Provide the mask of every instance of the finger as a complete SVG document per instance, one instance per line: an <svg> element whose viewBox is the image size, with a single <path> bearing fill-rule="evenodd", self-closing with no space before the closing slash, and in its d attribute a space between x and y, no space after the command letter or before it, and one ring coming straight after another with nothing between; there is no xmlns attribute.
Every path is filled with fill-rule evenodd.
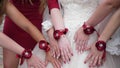
<svg viewBox="0 0 120 68"><path fill-rule="evenodd" d="M55 62L57 68L60 68L61 66L60 62L57 60Z"/></svg>
<svg viewBox="0 0 120 68"><path fill-rule="evenodd" d="M45 65L45 63L43 61L39 60L39 61L41 65ZM46 57L45 60L47 60Z"/></svg>
<svg viewBox="0 0 120 68"><path fill-rule="evenodd" d="M76 49L79 54L79 46L80 45L76 44Z"/></svg>
<svg viewBox="0 0 120 68"><path fill-rule="evenodd" d="M99 58L100 57L96 56L93 62L93 67L97 66L97 65Z"/></svg>
<svg viewBox="0 0 120 68"><path fill-rule="evenodd" d="M73 56L73 52L71 47L69 45L68 49L68 53L69 52L71 56Z"/></svg>
<svg viewBox="0 0 120 68"><path fill-rule="evenodd" d="M86 46L85 50L87 51L91 49L91 48L90 44L89 46Z"/></svg>
<svg viewBox="0 0 120 68"><path fill-rule="evenodd" d="M42 68L40 63L38 66L38 68ZM45 67L46 66L42 67L45 68Z"/></svg>
<svg viewBox="0 0 120 68"><path fill-rule="evenodd" d="M105 61L106 59L106 52L104 51L102 56L102 60Z"/></svg>
<svg viewBox="0 0 120 68"><path fill-rule="evenodd" d="M43 68L47 65L44 63L45 62L39 61L41 63L39 63L42 68L43 66ZM45 60L46 62L46 59Z"/></svg>
<svg viewBox="0 0 120 68"><path fill-rule="evenodd" d="M88 54L88 55L85 60L84 63L87 63L90 59L92 57L92 53Z"/></svg>
<svg viewBox="0 0 120 68"><path fill-rule="evenodd" d="M84 49L86 52L86 49L88 45L88 40L86 40L84 44Z"/></svg>
<svg viewBox="0 0 120 68"><path fill-rule="evenodd" d="M83 43L83 49L82 49L84 52L88 43L88 40L84 40Z"/></svg>
<svg viewBox="0 0 120 68"><path fill-rule="evenodd" d="M58 59L62 66L63 62L62 58L60 58Z"/></svg>
<svg viewBox="0 0 120 68"><path fill-rule="evenodd" d="M56 63L55 60L53 61L54 67L58 68Z"/></svg>
<svg viewBox="0 0 120 68"><path fill-rule="evenodd" d="M56 56L55 51L56 50L52 49L52 55L55 59Z"/></svg>
<svg viewBox="0 0 120 68"><path fill-rule="evenodd" d="M75 43L77 41L78 31L76 31L74 37Z"/></svg>
<svg viewBox="0 0 120 68"><path fill-rule="evenodd" d="M93 67L94 59L95 61L95 56L92 56L90 61L89 64L90 67Z"/></svg>
<svg viewBox="0 0 120 68"><path fill-rule="evenodd" d="M57 68L54 62L52 64L54 68Z"/></svg>
<svg viewBox="0 0 120 68"><path fill-rule="evenodd" d="M29 65L28 68L35 68L35 66L33 65Z"/></svg>
<svg viewBox="0 0 120 68"><path fill-rule="evenodd" d="M82 41L82 44L81 49L82 53L83 53L85 49L84 50L85 46L85 41Z"/></svg>
<svg viewBox="0 0 120 68"><path fill-rule="evenodd" d="M61 53L61 56L64 63L65 61L65 59L64 54L62 49L60 49Z"/></svg>
<svg viewBox="0 0 120 68"><path fill-rule="evenodd" d="M69 51L68 57L69 55L69 63L71 59L72 55L73 57L73 52L72 54L70 47L69 49L68 53Z"/></svg>
<svg viewBox="0 0 120 68"><path fill-rule="evenodd" d="M48 64L48 61L46 59L45 61L45 66L49 65Z"/></svg>
<svg viewBox="0 0 120 68"><path fill-rule="evenodd" d="M64 63L66 64L67 61L68 63L68 54L66 50L66 49L62 52L64 52L64 56L65 60Z"/></svg>
<svg viewBox="0 0 120 68"><path fill-rule="evenodd" d="M78 53L80 52L80 48L81 48L78 42L76 42L77 49Z"/></svg>
<svg viewBox="0 0 120 68"><path fill-rule="evenodd" d="M66 51L68 55L67 54L68 58L68 62L70 62L70 59L72 55L71 54L69 50L69 46L68 49Z"/></svg>
<svg viewBox="0 0 120 68"><path fill-rule="evenodd" d="M98 64L99 67L102 63L102 57L99 57Z"/></svg>
<svg viewBox="0 0 120 68"><path fill-rule="evenodd" d="M56 51L57 55L57 59L59 59L60 55L60 51L58 47L57 48L57 53Z"/></svg>
<svg viewBox="0 0 120 68"><path fill-rule="evenodd" d="M82 48L81 42L82 43L81 41L83 40L79 41L79 44L78 48L79 50L78 51L80 55L82 52L81 50Z"/></svg>
<svg viewBox="0 0 120 68"><path fill-rule="evenodd" d="M32 67L28 65L28 68L30 68Z"/></svg>
<svg viewBox="0 0 120 68"><path fill-rule="evenodd" d="M79 54L80 51L80 47L79 43L76 43L76 49Z"/></svg>
<svg viewBox="0 0 120 68"><path fill-rule="evenodd" d="M83 42L85 41L82 41L81 50L81 55L84 51L84 47Z"/></svg>

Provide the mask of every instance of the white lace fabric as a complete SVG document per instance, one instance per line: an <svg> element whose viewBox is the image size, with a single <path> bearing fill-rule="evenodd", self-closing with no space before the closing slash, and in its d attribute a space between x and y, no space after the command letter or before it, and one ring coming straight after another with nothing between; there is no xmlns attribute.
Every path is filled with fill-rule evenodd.
<svg viewBox="0 0 120 68"><path fill-rule="evenodd" d="M73 51L74 56L71 57L71 62L70 60L69 64L64 64L63 63L62 68L89 68L88 64L85 64L84 61L86 57L88 54L88 52L85 52L81 54L77 54L79 53L77 52L75 47L76 45L74 41L74 37L75 33L79 28L80 27L84 24L85 21L87 21L94 11L98 5L100 0L59 0L59 1L62 6L63 10L62 9L63 15L63 16L65 27L69 29L69 31L66 35L68 38L71 44L71 47ZM117 59L112 57L112 55L109 55L107 52L106 61L103 66L99 67L102 68L119 68L119 66L116 67L116 64L119 65L118 62L114 62L113 59L119 60ZM45 27L43 27L44 31L50 30L48 29L52 27L51 21L49 19L43 23L41 24ZM33 51L35 55L36 55L42 59L46 58L42 55L44 53L38 49L38 46L36 46ZM91 37L89 41L88 39L89 43L97 41L96 40L97 36L98 35L95 34L91 35ZM115 49L112 50L116 50L117 52L117 49L115 48L114 47L115 44L116 43L117 45L116 41L112 46L114 46L112 47L109 44L108 46ZM45 68L54 68L48 65L49 66ZM26 68L26 63L25 66L24 67L24 64L22 68ZM108 22L108 20L104 19L107 20L104 22ZM99 28L99 27L96 28L101 29L102 27ZM110 43L111 44L112 41L113 43L112 39ZM107 47L110 51L111 49L110 49Z"/></svg>
<svg viewBox="0 0 120 68"><path fill-rule="evenodd" d="M120 54L120 27L119 27L116 32L112 35L111 39L107 42L107 49L106 49L111 55L115 55L119 56Z"/></svg>

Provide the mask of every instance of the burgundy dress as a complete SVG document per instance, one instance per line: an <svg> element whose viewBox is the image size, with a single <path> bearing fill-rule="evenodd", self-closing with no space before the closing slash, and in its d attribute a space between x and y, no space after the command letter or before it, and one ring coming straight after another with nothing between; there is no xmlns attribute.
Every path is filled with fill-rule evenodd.
<svg viewBox="0 0 120 68"><path fill-rule="evenodd" d="M15 24L14 23L7 15L5 18L5 20L3 32L7 35L14 40L23 47L27 49L33 49L37 42L27 33L20 28ZM32 6L29 2L26 2L22 3L22 0L11 0L11 1L20 12L29 20L30 20L33 25L35 25L41 32L41 29L42 25L41 27L42 19L42 14L40 14L39 10L40 0L32 0L33 4Z"/></svg>
<svg viewBox="0 0 120 68"><path fill-rule="evenodd" d="M33 49L34 47L37 43L31 36L20 28L15 24L14 23L7 15L5 18L5 20L3 32L7 35L14 40L23 47L27 49ZM28 0L24 0L25 1L24 3L22 2L23 0L12 0L11 1L15 6L27 19L31 21L33 25L35 25L41 32L42 25L41 27L42 19L42 14L39 13L39 10L40 0L32 0L33 4L33 5L30 4ZM56 8L58 8L58 5L57 0L48 0L48 3L49 9Z"/></svg>

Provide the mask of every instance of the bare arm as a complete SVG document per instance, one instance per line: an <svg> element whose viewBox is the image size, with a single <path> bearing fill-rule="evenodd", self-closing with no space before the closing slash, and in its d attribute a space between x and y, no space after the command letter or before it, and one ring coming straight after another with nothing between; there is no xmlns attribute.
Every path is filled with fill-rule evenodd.
<svg viewBox="0 0 120 68"><path fill-rule="evenodd" d="M90 60L95 57L96 59L92 60L91 63L93 63L93 64L90 64L90 66L93 66L93 67L96 66L96 64L99 65L101 64L101 62L96 63L96 61L101 61L101 60L104 60L105 56L104 56L105 55L105 51L101 51L96 48L96 43L98 43L99 41L107 42L110 39L111 36L120 25L120 9L117 10L111 18L107 25L103 31L99 38L97 42L95 42L91 45L91 47L90 47L90 54L87 57L86 59L85 62L87 61L88 62L88 60ZM99 58L97 58L98 56ZM92 57L91 57L92 56ZM96 56L96 57L95 57Z"/></svg>
<svg viewBox="0 0 120 68"><path fill-rule="evenodd" d="M102 33L99 38L101 40L103 40L107 42L108 39L110 39L111 35L115 32L120 25L120 7L112 17L110 20Z"/></svg>
<svg viewBox="0 0 120 68"><path fill-rule="evenodd" d="M60 29L64 29L65 28L64 23L62 16L62 15L59 9L55 8L51 10L51 16L52 22L54 26L55 29L59 30Z"/></svg>
<svg viewBox="0 0 120 68"><path fill-rule="evenodd" d="M9 2L8 1L6 8L6 13L12 20L13 21L14 21L16 25L17 25L21 28L28 33L38 42L42 39L44 39L44 38L40 32L28 19L22 15L23 14L19 12L14 5Z"/></svg>
<svg viewBox="0 0 120 68"><path fill-rule="evenodd" d="M23 54L22 54L25 49L18 44L14 41L1 32L0 33L0 46L2 46L2 47L10 50L18 54L23 56ZM40 67L45 68L45 65L37 56L33 55L28 59L27 60L28 67L31 67L31 65L36 68L37 67L42 68Z"/></svg>
<svg viewBox="0 0 120 68"><path fill-rule="evenodd" d="M100 22L110 13L112 13L110 12L114 10L112 9L118 8L118 7L120 4L120 0L103 0L102 4L101 2L100 4L92 15L86 22L88 25L94 26L98 24Z"/></svg>
<svg viewBox="0 0 120 68"><path fill-rule="evenodd" d="M0 46L3 46L1 47L6 48L16 53L21 55L24 49L25 48L23 48L18 44L11 39L1 32L0 33Z"/></svg>

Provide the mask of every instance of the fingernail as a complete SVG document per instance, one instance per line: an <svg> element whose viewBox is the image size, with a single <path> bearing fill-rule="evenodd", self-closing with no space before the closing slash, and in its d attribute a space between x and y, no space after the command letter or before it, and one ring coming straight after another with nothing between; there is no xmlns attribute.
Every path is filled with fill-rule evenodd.
<svg viewBox="0 0 120 68"><path fill-rule="evenodd" d="M71 55L73 56L73 52Z"/></svg>
<svg viewBox="0 0 120 68"><path fill-rule="evenodd" d="M86 61L83 63L86 64Z"/></svg>
<svg viewBox="0 0 120 68"><path fill-rule="evenodd" d="M66 64L65 60L64 63Z"/></svg>
<svg viewBox="0 0 120 68"><path fill-rule="evenodd" d="M70 58L69 61L71 60Z"/></svg>

